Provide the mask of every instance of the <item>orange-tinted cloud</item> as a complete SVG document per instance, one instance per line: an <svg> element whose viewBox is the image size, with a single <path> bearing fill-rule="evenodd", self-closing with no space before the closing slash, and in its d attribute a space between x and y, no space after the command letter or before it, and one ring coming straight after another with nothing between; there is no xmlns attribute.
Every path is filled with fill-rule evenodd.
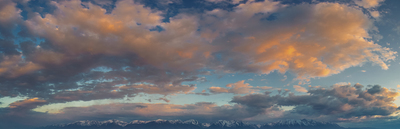
<svg viewBox="0 0 400 129"><path fill-rule="evenodd" d="M21 56L4 56L2 62L0 62L0 76L7 77L18 77L18 76L26 74L43 68L43 66L41 66L38 64L37 64L30 62L25 61Z"/></svg>
<svg viewBox="0 0 400 129"><path fill-rule="evenodd" d="M26 113L33 109L38 107L39 106L45 105L49 103L45 100L38 98L28 98L26 99L14 102L10 104L9 104L8 108L10 108L11 109L9 113L7 114L12 115L16 115L23 116L28 114Z"/></svg>
<svg viewBox="0 0 400 129"><path fill-rule="evenodd" d="M29 29L38 36L44 37L53 45L63 49L59 52L46 52L50 53L57 53L63 57L58 60L45 60L44 55L39 52L32 56L33 60L57 64L76 58L79 54L123 56L129 54L139 55L142 61L160 68L167 69L193 70L206 67L216 69L222 68L226 71L239 71L268 73L275 70L283 73L289 71L297 74L299 79L305 79L315 77L324 77L339 73L349 67L361 65L366 62L372 62L379 65L384 69L388 69L386 62L395 58L396 52L365 39L370 38L368 31L373 29L372 21L361 10L347 5L335 3L323 3L298 5L291 8L283 8L288 5L267 1L261 2L250 1L238 5L232 13L217 9L202 15L205 21L198 21L198 15L190 16L183 14L173 17L169 23L163 23L159 12L128 1L119 1L111 14L106 14L105 9L90 3L85 3L90 8L83 8L80 1L66 1L58 3L52 3L59 8L52 14L48 14L43 18L38 15L25 22ZM243 64L230 64L223 66L213 63L212 52L224 51L230 53L227 58L237 58ZM266 16L254 15L258 13L271 13L284 14L271 21L261 20ZM162 26L166 30L162 32L148 31L151 27L156 25ZM239 31L246 37L233 37L225 34ZM215 39L224 40L225 43L218 43ZM197 27L207 25L198 32ZM210 41L213 43L215 47L206 44Z"/></svg>
<svg viewBox="0 0 400 129"><path fill-rule="evenodd" d="M371 37L368 32L374 29L373 22L369 19L368 15L364 14L361 9L354 8L350 6L336 3L321 3L309 5L305 4L279 10L266 10L275 13L275 19L269 20L259 20L266 17L262 15L249 18L245 22L240 20L232 20L240 16L245 17L245 12L252 12L256 11L262 14L262 11L248 9L247 6L252 7L256 3L249 2L239 6L237 12L211 11L219 17L205 22L216 25L212 27L218 28L220 32L237 32L243 35L241 40L237 35L227 35L223 37L225 41L230 41L229 46L225 44L226 49L233 49L232 53L227 52L227 58L234 58L224 68L242 71L252 72L269 73L276 70L282 73L289 71L297 74L299 79L304 79L316 77L324 77L339 73L344 70L350 67L362 65L366 62L371 62L380 66L384 69L388 69L386 62L395 59L397 52L381 46L369 40ZM217 23L221 18L231 22L223 23ZM279 8L279 4L273 7ZM266 1L263 3L268 3L271 1Z"/></svg>
<svg viewBox="0 0 400 129"><path fill-rule="evenodd" d="M294 85L293 88L295 88L296 91L301 92L305 92L305 93L309 91L305 88L297 85Z"/></svg>
<svg viewBox="0 0 400 129"><path fill-rule="evenodd" d="M250 83L245 83L245 80L242 80L235 83L231 83L226 85L227 88L219 87L214 87L214 86L207 89L210 91L210 92L216 94L221 93L225 93L242 94L249 94L254 93L261 90L265 90L272 89L272 87L264 86L260 86L254 87L249 84Z"/></svg>
<svg viewBox="0 0 400 129"><path fill-rule="evenodd" d="M17 8L16 7L17 4L10 0L3 0L1 1L0 2L0 31L1 35L7 38L12 37L13 37L12 30L15 25L21 22L22 22L22 16L19 14L23 11Z"/></svg>
<svg viewBox="0 0 400 129"><path fill-rule="evenodd" d="M376 7L380 5L380 3L384 2L386 0L353 0L356 4L365 8L371 8Z"/></svg>
<svg viewBox="0 0 400 129"><path fill-rule="evenodd" d="M9 105L10 108L16 108L23 107L30 104L35 103L44 103L47 101L45 100L41 100L38 98L29 98L31 99L27 99L20 101L14 102Z"/></svg>

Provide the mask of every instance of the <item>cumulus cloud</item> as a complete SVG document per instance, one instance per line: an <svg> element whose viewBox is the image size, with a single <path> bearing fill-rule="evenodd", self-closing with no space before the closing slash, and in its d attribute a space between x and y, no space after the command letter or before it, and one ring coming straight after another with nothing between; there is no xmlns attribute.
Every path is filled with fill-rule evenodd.
<svg viewBox="0 0 400 129"><path fill-rule="evenodd" d="M215 42L229 42L230 46L224 46L226 50L233 49L232 52L219 53L227 59L227 63L224 67L233 71L253 72L268 73L276 70L282 73L290 71L298 75L298 78L323 77L339 73L349 67L362 65L366 62L371 62L380 66L384 69L388 69L388 65L384 62L394 59L397 53L372 42L366 39L370 38L368 31L373 29L372 21L359 9L335 3L320 3L310 5L306 4L285 8L280 8L280 4L269 1L263 2L249 2L238 6L236 12L229 12L221 10L217 10L211 11L208 15L216 16L218 18L210 18L203 21L220 32L226 31L231 33L217 38ZM268 6L262 9L257 7L261 4L269 5ZM216 21L224 18L227 22L221 23ZM243 19L237 20L232 20L239 16L243 17ZM252 17L247 15L256 13L260 13ZM242 34L235 36L235 32ZM332 46L341 46L336 48Z"/></svg>
<svg viewBox="0 0 400 129"><path fill-rule="evenodd" d="M105 9L87 2L87 8L82 6L80 1L51 2L58 9L42 18L39 14L23 22L33 35L46 39L37 47L32 43L26 42L22 46L26 68L24 73L7 68L15 81L22 81L19 77L23 75L31 79L30 85L43 88L47 86L39 86L39 81L54 85L60 84L49 79L57 80L64 84L68 81L79 81L72 79L82 73L87 73L87 69L104 66L114 69L113 74L104 73L105 78L127 78L127 74L134 75L141 78L129 79L130 83L143 82L164 85L175 82L180 78L200 74L194 70L206 67L223 71L267 73L276 70L283 72L290 71L298 75L298 78L323 77L338 73L349 67L361 65L365 62L370 61L380 65L384 69L389 69L385 62L394 59L395 52L364 39L369 38L368 31L372 26L368 18L360 10L344 5L332 3L321 3L314 5L300 5L288 8L278 2L267 1L261 2L250 1L238 5L232 13L221 10L214 10L198 16L181 14L170 19L170 23L163 23L160 12L147 8L142 5L127 1L119 1L111 14L107 14ZM163 32L149 31L155 25L164 28ZM244 36L239 36L237 40L229 40L240 30ZM86 76L84 80L96 80L102 75L97 73L96 77ZM140 73L137 69L144 69L154 72ZM166 73L166 77L155 77L162 73ZM213 46L207 45L206 41L212 41ZM198 17L204 17L205 21L198 21ZM216 55L222 55L222 59L215 59ZM80 87L72 84L71 89ZM231 20L240 16L241 20ZM307 20L311 22L301 22L301 19ZM328 19L324 18L325 14L329 14ZM149 80L154 76L157 80ZM61 76L53 73L63 73ZM178 74L186 71L185 75ZM281 26L288 26L282 30ZM197 26L202 26L199 31ZM252 51L254 47L258 51ZM277 15L269 14L273 12Z"/></svg>
<svg viewBox="0 0 400 129"><path fill-rule="evenodd" d="M89 3L82 3L78 0L68 1L50 2L57 9L43 17L36 13L19 25L26 27L32 36L37 36L46 40L38 44L31 41L21 42L19 48L22 52L15 51L18 46L2 39L1 45L9 47L0 49L4 55L0 59L0 76L3 77L0 82L3 86L0 91L2 96L18 96L37 97L47 100L52 103L58 102L115 98L122 98L126 96L133 96L138 93L159 94L166 95L190 92L196 88L194 85L182 85L181 83L187 81L204 81L204 78L195 77L202 72L193 71L204 66L199 60L205 59L204 54L195 52L205 46L200 46L196 43L186 44L183 40L196 40L196 35L190 32L194 31L195 27L184 29L174 29L184 26L191 26L194 19L186 19L187 16L177 17L168 24L161 22L160 12L147 8L140 4L136 4L131 1L119 1L111 14L106 14L106 10L99 6ZM14 10L16 16L2 17L1 25L8 25L8 20L14 20L9 23L18 23L16 18L21 18L15 3L8 0L8 4L1 8L6 13L1 13L2 15ZM172 31L161 33L149 30L157 25ZM106 72L90 70L100 67L105 67L112 70ZM1 30L10 31L6 29L2 28ZM6 32L1 34L5 36Z"/></svg>

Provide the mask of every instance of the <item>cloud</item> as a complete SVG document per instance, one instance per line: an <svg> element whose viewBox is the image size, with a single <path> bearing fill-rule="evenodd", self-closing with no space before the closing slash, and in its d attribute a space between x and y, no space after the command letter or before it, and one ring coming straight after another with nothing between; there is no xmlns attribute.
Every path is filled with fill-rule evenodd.
<svg viewBox="0 0 400 129"><path fill-rule="evenodd" d="M348 85L336 85L331 88L316 88L308 90L309 95L295 95L291 93L287 96L277 95L271 96L270 93L262 94L253 94L242 96L235 96L231 102L232 102L248 106L260 110L269 108L275 105L284 106L294 106L294 108L288 112L283 117L289 118L292 117L299 117L318 118L333 121L350 121L361 117L370 118L374 118L374 116L388 116L396 112L398 108L394 103L395 98L399 96L399 93L377 85L371 87L364 90L362 85L356 83L354 86Z"/></svg>
<svg viewBox="0 0 400 129"><path fill-rule="evenodd" d="M353 0L356 4L365 8L372 8L380 6L380 3L384 2L386 0Z"/></svg>
<svg viewBox="0 0 400 129"><path fill-rule="evenodd" d="M255 107L256 109L261 108L269 108L276 104L277 102L278 101L282 99L282 97L278 95L274 96L272 96L261 94L251 94L253 95L239 96L235 96L231 102L238 103L244 105L246 105L250 107ZM269 94L268 92L267 94Z"/></svg>
<svg viewBox="0 0 400 129"><path fill-rule="evenodd" d="M183 85L179 86L169 85L162 87L153 86L143 85L134 85L130 86L123 86L119 87L120 90L124 90L128 89L132 90L132 88L134 89L138 89L139 93L140 92L151 94L160 94L164 95L180 93L188 93L195 89L197 87L187 85Z"/></svg>
<svg viewBox="0 0 400 129"><path fill-rule="evenodd" d="M22 22L22 16L19 14L23 11L17 8L16 7L16 3L10 0L2 0L0 3L0 34L5 38L13 38L14 36L12 33L12 29L18 24Z"/></svg>
<svg viewBox="0 0 400 129"><path fill-rule="evenodd" d="M127 97L133 97L137 95L138 93L157 94L165 95L178 94L187 94L194 90L196 87L192 85L191 86L187 85L176 85L158 86L142 84L138 84L126 86L115 86L111 84L113 83L107 83L103 85L98 85L97 87L92 90L84 90L66 91L57 93L49 96L50 102L56 103L57 102L79 101L80 100L86 101L104 99L115 99ZM162 100L166 101L166 99L159 99Z"/></svg>
<svg viewBox="0 0 400 129"><path fill-rule="evenodd" d="M216 3L225 1L227 0L207 0L205 1L211 2L215 2Z"/></svg>
<svg viewBox="0 0 400 129"><path fill-rule="evenodd" d="M368 120L379 116L383 118L388 117L399 109L393 102L399 93L377 85L371 86L367 88L359 84L354 85L336 85L329 88L320 88L316 87L308 90L308 95L281 94L273 95L269 92L262 94L250 94L242 96L235 96L232 100L230 105L218 105L214 103L206 102L200 102L192 104L185 104L181 105L175 104L168 104L128 103L116 103L101 105L94 105L86 107L66 107L55 113L39 113L31 112L27 113L22 116L14 115L0 115L0 119L8 120L14 119L24 125L28 124L23 121L19 121L16 119L34 119L28 123L32 126L38 126L52 123L69 122L79 119L94 119L101 120L112 119L116 117L128 121L139 119L140 120L165 119L196 119L203 122L211 122L222 119L231 120L240 120L256 122L269 122L281 119L297 119L302 118L313 119L317 119L325 121L346 122L357 121L361 118ZM32 98L13 103L11 106L2 110L13 110L13 108L33 108L38 105L47 103L46 101L36 98ZM284 109L283 106L293 106L294 108L290 110ZM34 121L39 119L41 121Z"/></svg>
<svg viewBox="0 0 400 129"><path fill-rule="evenodd" d="M225 86L230 88L228 89L229 88L215 87L210 87L209 89L211 93L227 93L242 94L246 94L255 92L257 90L250 89L254 87L249 85L251 84L245 83L243 82L246 80L242 80L240 81L239 81L235 83L232 83Z"/></svg>
<svg viewBox="0 0 400 129"><path fill-rule="evenodd" d="M215 93L229 93L229 90L225 88L219 87L211 87L209 88L210 92Z"/></svg>
<svg viewBox="0 0 400 129"><path fill-rule="evenodd" d="M299 92L303 92L307 93L309 91L305 88L297 85L295 85L292 87L296 89L295 90Z"/></svg>
<svg viewBox="0 0 400 129"><path fill-rule="evenodd" d="M207 89L210 91L210 92L216 94L221 93L225 93L242 94L251 94L256 92L260 90L265 90L272 89L272 87L264 86L258 86L256 87L252 86L248 83L244 83L245 81L246 80L242 80L235 83L230 83L225 86L229 88L218 87L214 87L214 86Z"/></svg>
<svg viewBox="0 0 400 129"><path fill-rule="evenodd" d="M161 100L167 102L167 103L171 101L165 98L160 98L156 100Z"/></svg>
<svg viewBox="0 0 400 129"><path fill-rule="evenodd" d="M384 62L394 59L397 53L365 39L371 38L367 31L374 29L372 21L359 9L350 6L334 3L304 4L286 8L281 8L281 4L268 1L262 2L249 2L238 6L237 10L228 12L221 10L213 10L206 15L216 16L218 18L211 18L204 20L205 24L209 25L220 33L229 32L229 34L223 35L215 39L215 42L220 42L229 41L229 46L221 43L227 52L219 53L228 60L218 61L226 63L225 68L231 71L237 71L261 73L267 74L273 71L278 71L282 73L289 71L297 74L297 79L304 79L316 77L324 77L339 73L349 67L362 65L366 62L371 62L380 66L384 69L388 69L388 65ZM261 4L269 5L262 9L256 7ZM220 23L221 19L231 22ZM237 20L232 20L238 17L243 17L243 19ZM241 33L237 36L235 33ZM253 15L257 13L260 15Z"/></svg>
<svg viewBox="0 0 400 129"><path fill-rule="evenodd" d="M282 76L285 78L281 79L281 81L285 81L287 79L287 75Z"/></svg>
<svg viewBox="0 0 400 129"><path fill-rule="evenodd" d="M49 113L30 113L23 116L7 115L0 115L0 119L6 121L14 119L15 124L18 124L33 127L59 123L67 123L72 122L78 119L88 119L105 120L117 118L128 121L137 120L171 119L195 119L204 122L214 122L218 120L237 120L257 115L255 111L247 110L244 106L238 105L225 105L219 106L214 103L206 102L197 102L199 103L181 105L173 104L157 104L135 103L117 103L102 105L95 105L87 107L67 107L63 109L58 113L51 114ZM22 121L18 121L18 119L32 119L32 121L26 122Z"/></svg>
<svg viewBox="0 0 400 129"><path fill-rule="evenodd" d="M42 100L38 98L28 98L26 99L14 102L10 104L8 105L10 106L7 107L11 109L9 113L7 114L12 115L19 115L23 116L32 109L37 108L39 106L40 106L48 104L49 103L45 100Z"/></svg>
<svg viewBox="0 0 400 129"><path fill-rule="evenodd" d="M174 27L180 28L184 25L190 26L194 19L186 19L187 16L177 17L168 24L161 22L160 12L144 7L131 1L119 1L111 14L106 14L106 10L96 5L89 3L84 3L88 8L83 7L80 1L75 0L71 1L57 1L50 2L56 9L43 17L36 12L21 24L33 36L37 36L46 40L38 44L28 41L20 43L21 52L16 51L17 46L7 41L0 43L4 48L0 49L4 54L0 58L0 76L4 78L0 80L2 86L0 95L5 96L17 96L36 97L47 100L51 103L82 100L86 101L99 99L122 98L126 96L134 96L138 93L158 94L165 95L187 93L195 89L195 85L182 85L181 82L192 81L206 81L196 76L204 73L195 71L199 67L204 67L201 63L191 65L200 57L204 58L202 53L198 54L192 53L202 48L194 43L185 45L181 40L196 39L196 35L190 34L195 28L187 29L186 31L174 29ZM152 32L149 28L159 25L172 31L167 33ZM100 67L104 67L112 70L106 72L91 70ZM9 1L7 8L15 8L16 4ZM7 25L8 21L2 20L0 25ZM18 12L16 17L21 17ZM150 38L154 36L159 38Z"/></svg>
<svg viewBox="0 0 400 129"><path fill-rule="evenodd" d="M300 80L305 80L318 77L325 77L339 73L348 68L362 65L368 62L379 65L383 69L389 69L387 63L395 58L397 53L388 48L383 47L371 41L370 31L374 30L373 21L360 9L344 4L323 2L314 4L286 5L272 0L258 1L253 0L238 2L231 11L219 9L197 13L181 13L168 18L170 22L162 22L165 18L163 12L129 0L121 0L114 3L115 7L110 12L98 5L107 5L111 3L82 2L78 0L64 1L52 1L47 3L55 9L46 13L36 12L29 6L23 6L30 16L22 17L16 3L7 0L0 2L0 32L3 39L0 39L0 93L2 97L14 97L19 96L44 100L49 104L56 103L81 100L85 101L103 99L115 99L134 96L139 93L167 95L180 94L195 94L210 95L206 93L191 93L197 86L186 83L206 81L198 75L211 74L203 69L209 69L215 73L248 73L267 74L274 71L282 73L291 72ZM253 87L243 81L239 81L223 87L210 87L210 93L223 93L246 94L253 93L259 90L271 89L268 87ZM22 32L17 35L28 39L16 45L12 42L16 39L12 33L18 24ZM381 91L374 90L367 94L375 93L370 96L364 95L370 99L377 99L371 96L379 95ZM98 71L92 70L100 67L110 69L106 71ZM163 31L151 31L155 28L162 28ZM290 90L284 90L282 94L288 94ZM31 103L38 106L46 103ZM303 109L309 109L311 105L306 105ZM392 112L391 107L384 111ZM236 98L235 102L239 103L240 98Z"/></svg>
<svg viewBox="0 0 400 129"><path fill-rule="evenodd" d="M46 100L41 100L38 98L30 98L32 99L27 99L11 103L9 106L11 108L16 108L25 107L29 107L31 106L26 106L34 103L46 103Z"/></svg>
<svg viewBox="0 0 400 129"><path fill-rule="evenodd" d="M256 86L255 89L260 89L265 90L272 89L274 87L264 86Z"/></svg>
<svg viewBox="0 0 400 129"><path fill-rule="evenodd" d="M354 1L356 5L360 6L368 10L369 14L373 17L377 19L380 17L380 12L375 9L377 8L386 0L352 0Z"/></svg>
<svg viewBox="0 0 400 129"><path fill-rule="evenodd" d="M372 17L377 18L381 17L380 16L380 12L378 11L370 11ZM390 44L389 43L389 45L390 45Z"/></svg>
<svg viewBox="0 0 400 129"><path fill-rule="evenodd" d="M2 61L0 64L0 76L10 77L14 77L29 73L43 68L44 67L37 64L31 62L27 62L23 60L21 56L14 55L16 56L3 56Z"/></svg>

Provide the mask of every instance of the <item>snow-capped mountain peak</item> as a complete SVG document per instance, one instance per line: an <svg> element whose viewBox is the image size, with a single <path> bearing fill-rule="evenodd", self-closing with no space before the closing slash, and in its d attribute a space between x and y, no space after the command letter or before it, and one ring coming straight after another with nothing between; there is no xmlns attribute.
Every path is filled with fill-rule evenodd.
<svg viewBox="0 0 400 129"><path fill-rule="evenodd" d="M209 123L202 123L201 125L204 127L208 127L212 125Z"/></svg>
<svg viewBox="0 0 400 129"><path fill-rule="evenodd" d="M187 120L182 123L187 124L199 125L199 122L197 120L191 119L189 120Z"/></svg>
<svg viewBox="0 0 400 129"><path fill-rule="evenodd" d="M135 120L129 123L132 124L145 124L149 122L151 121L149 121Z"/></svg>
<svg viewBox="0 0 400 129"><path fill-rule="evenodd" d="M215 123L212 124L217 125L224 127L235 127L240 126L247 125L247 124L240 121L232 120L220 120Z"/></svg>
<svg viewBox="0 0 400 129"><path fill-rule="evenodd" d="M287 127L294 126L314 126L325 125L338 126L337 124L333 123L325 122L321 122L313 120L304 119L300 120L289 119L287 120L282 120L275 122L269 123L266 125L273 126L289 126Z"/></svg>
<svg viewBox="0 0 400 129"><path fill-rule="evenodd" d="M67 124L65 125L72 125L87 126L96 126L101 125L101 122L97 121L81 120L83 121L79 121Z"/></svg>
<svg viewBox="0 0 400 129"><path fill-rule="evenodd" d="M101 122L101 124L115 124L123 127L129 124L126 122L114 119L111 120L109 120Z"/></svg>

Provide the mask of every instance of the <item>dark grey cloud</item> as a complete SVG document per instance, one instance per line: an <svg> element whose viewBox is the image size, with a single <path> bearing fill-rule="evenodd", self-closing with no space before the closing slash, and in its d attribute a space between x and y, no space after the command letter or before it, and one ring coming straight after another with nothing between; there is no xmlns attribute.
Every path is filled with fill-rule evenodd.
<svg viewBox="0 0 400 129"><path fill-rule="evenodd" d="M249 106L249 107L262 108L269 108L276 104L280 101L284 100L284 97L280 95L271 96L268 92L264 94L254 94L243 96L235 96L231 102L237 103Z"/></svg>
<svg viewBox="0 0 400 129"><path fill-rule="evenodd" d="M369 89L368 90L367 92L372 95L374 95L374 94L382 92L382 90L381 86L377 85L373 85L375 86L371 86L373 87Z"/></svg>
<svg viewBox="0 0 400 129"><path fill-rule="evenodd" d="M1 53L3 58L4 58L3 55L3 54L6 55L20 55L21 53L17 51L18 46L17 45L13 43L13 41L2 39L0 39L0 53Z"/></svg>
<svg viewBox="0 0 400 129"><path fill-rule="evenodd" d="M286 96L278 94L273 96L269 93L261 94L252 94L244 96L235 96L231 102L240 104L260 110L269 108L275 105L282 106L295 106L287 115L299 114L307 116L322 117L326 117L332 120L337 121L344 120L356 117L369 117L377 115L388 116L392 114L398 110L398 107L394 103L395 98L400 95L396 91L392 91L379 85L375 85L370 88L362 89L364 87L358 83L353 86L348 85L340 86L334 86L331 88L313 88L308 91L309 95L295 95L292 93Z"/></svg>

